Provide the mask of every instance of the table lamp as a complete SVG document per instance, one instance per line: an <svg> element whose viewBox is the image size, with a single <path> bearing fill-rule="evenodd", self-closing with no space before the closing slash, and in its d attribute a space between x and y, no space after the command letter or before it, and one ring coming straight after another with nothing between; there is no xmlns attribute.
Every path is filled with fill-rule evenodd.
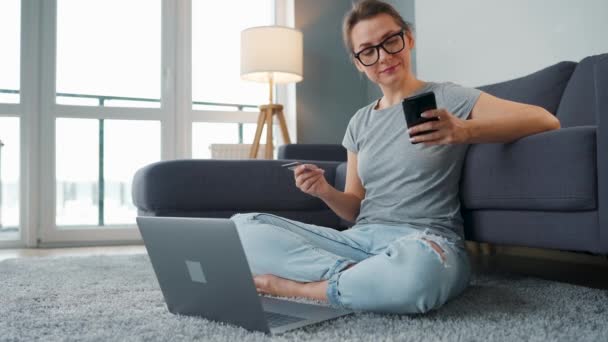
<svg viewBox="0 0 608 342"><path fill-rule="evenodd" d="M281 26L262 26L244 29L241 33L241 67L240 72L242 80L269 83L269 104L259 106L260 111L254 141L250 151L250 158L256 158L258 150L263 127L266 123L267 140L266 144L265 159L273 159L272 127L274 114L278 118L284 142L289 145L290 140L283 112L283 105L273 103L273 90L274 84L294 83L302 80L303 59L303 37L301 32L292 28Z"/></svg>

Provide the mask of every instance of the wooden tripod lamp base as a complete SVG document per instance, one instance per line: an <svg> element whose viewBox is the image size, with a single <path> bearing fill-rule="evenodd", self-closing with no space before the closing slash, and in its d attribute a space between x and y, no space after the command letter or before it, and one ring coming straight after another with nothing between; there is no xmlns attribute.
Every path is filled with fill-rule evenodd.
<svg viewBox="0 0 608 342"><path fill-rule="evenodd" d="M266 138L265 159L273 159L273 116L277 115L283 138L285 144L291 144L283 112L283 106L278 104L270 104L268 105L263 105L259 106L260 110L256 131L253 144L251 148L249 157L253 159L257 157L262 131L265 124L266 126Z"/></svg>
<svg viewBox="0 0 608 342"><path fill-rule="evenodd" d="M273 130L273 116L277 115L285 144L291 144L283 112L283 106L273 103L274 84L284 84L300 82L303 78L303 35L301 31L285 26L273 25L269 26L259 26L247 28L241 31L240 79L250 81L268 83L269 95L269 104L259 106L260 112L253 144L251 148L249 158L257 158L263 126L266 125L267 139L265 150L265 159L273 159L273 144L272 140Z"/></svg>

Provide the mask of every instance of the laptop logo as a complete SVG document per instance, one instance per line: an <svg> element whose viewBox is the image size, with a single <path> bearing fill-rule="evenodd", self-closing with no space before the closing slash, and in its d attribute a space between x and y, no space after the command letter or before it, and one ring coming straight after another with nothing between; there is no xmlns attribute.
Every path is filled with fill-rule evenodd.
<svg viewBox="0 0 608 342"><path fill-rule="evenodd" d="M203 271L202 266L199 262L186 260L185 261L191 280L194 282L202 283L206 284L207 282L205 275Z"/></svg>

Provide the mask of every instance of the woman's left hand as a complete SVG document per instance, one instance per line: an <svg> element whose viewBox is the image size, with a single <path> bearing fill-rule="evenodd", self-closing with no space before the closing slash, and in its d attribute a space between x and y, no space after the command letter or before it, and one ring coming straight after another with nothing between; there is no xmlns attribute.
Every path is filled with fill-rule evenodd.
<svg viewBox="0 0 608 342"><path fill-rule="evenodd" d="M458 144L467 142L469 138L469 131L465 121L455 116L445 109L437 109L424 112L420 115L425 118L438 117L439 121L430 121L414 126L407 130L410 136L410 141L414 143L423 143L423 145ZM412 137L420 132L436 129L436 132L426 133Z"/></svg>

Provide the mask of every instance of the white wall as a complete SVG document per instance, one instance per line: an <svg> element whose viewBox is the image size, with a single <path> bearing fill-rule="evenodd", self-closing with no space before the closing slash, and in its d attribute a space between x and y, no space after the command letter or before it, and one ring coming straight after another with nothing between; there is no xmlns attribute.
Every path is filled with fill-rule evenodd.
<svg viewBox="0 0 608 342"><path fill-rule="evenodd" d="M474 87L507 80L528 74L560 61L567 60L578 61L586 56L608 52L608 0L587 0L583 1L567 0L462 0L455 1L441 0L417 0L415 4L415 18L417 37L417 76L424 81L451 81L467 86Z"/></svg>

